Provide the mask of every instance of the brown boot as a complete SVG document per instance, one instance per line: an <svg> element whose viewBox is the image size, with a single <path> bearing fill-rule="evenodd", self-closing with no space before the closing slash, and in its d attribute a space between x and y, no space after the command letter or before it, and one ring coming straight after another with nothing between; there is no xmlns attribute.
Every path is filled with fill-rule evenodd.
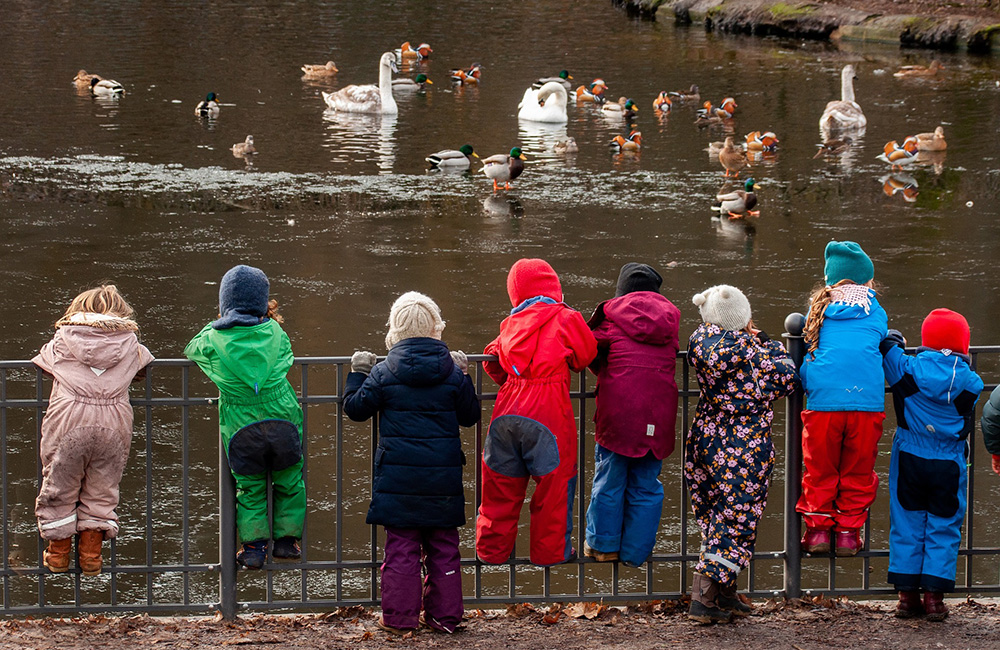
<svg viewBox="0 0 1000 650"><path fill-rule="evenodd" d="M921 602L919 590L900 590L898 593L899 599L895 613L895 618L908 619L923 616L925 612Z"/></svg>
<svg viewBox="0 0 1000 650"><path fill-rule="evenodd" d="M103 531L97 530L86 530L79 533L78 552L79 565L83 575L89 576L100 575L102 568L102 561Z"/></svg>
<svg viewBox="0 0 1000 650"><path fill-rule="evenodd" d="M948 616L948 609L943 600L943 592L937 592L925 591L923 605L926 612L926 620L930 621L939 622L945 620Z"/></svg>
<svg viewBox="0 0 1000 650"><path fill-rule="evenodd" d="M72 548L72 538L57 540L49 540L48 546L43 552L43 562L44 566L54 573L62 573L68 570L70 559L70 555Z"/></svg>
<svg viewBox="0 0 1000 650"><path fill-rule="evenodd" d="M703 624L722 623L728 623L731 619L731 614L719 607L716 601L719 595L719 584L707 576L695 572L693 577L691 601L688 618Z"/></svg>
<svg viewBox="0 0 1000 650"><path fill-rule="evenodd" d="M716 599L716 603L720 609L730 612L735 617L745 617L750 615L753 610L751 606L743 601L738 594L737 585L735 581L728 585L719 585L719 594Z"/></svg>

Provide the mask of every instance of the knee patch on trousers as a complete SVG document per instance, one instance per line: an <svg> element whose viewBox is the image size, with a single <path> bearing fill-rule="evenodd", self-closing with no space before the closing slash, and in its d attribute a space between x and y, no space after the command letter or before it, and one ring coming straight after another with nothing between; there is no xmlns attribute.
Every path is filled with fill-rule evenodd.
<svg viewBox="0 0 1000 650"><path fill-rule="evenodd" d="M923 458L904 451L899 451L898 466L897 497L901 506L908 511L925 511L942 518L950 518L956 514L960 506L958 494L961 468L955 461Z"/></svg>
<svg viewBox="0 0 1000 650"><path fill-rule="evenodd" d="M233 472L249 476L260 474L268 470L279 471L292 466L302 459L301 442L298 429L290 420L270 419L253 423L237 431L230 440L227 452L230 466Z"/></svg>
<svg viewBox="0 0 1000 650"><path fill-rule="evenodd" d="M491 423L484 447L484 462L489 468L498 473L510 477L543 476L555 470L559 465L559 452L556 437L550 430L538 421L522 416L506 415L498 417Z"/></svg>

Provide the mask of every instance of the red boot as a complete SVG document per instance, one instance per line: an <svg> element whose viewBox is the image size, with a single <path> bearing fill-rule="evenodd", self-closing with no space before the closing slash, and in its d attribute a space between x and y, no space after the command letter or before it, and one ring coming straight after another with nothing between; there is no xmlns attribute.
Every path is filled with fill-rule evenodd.
<svg viewBox="0 0 1000 650"><path fill-rule="evenodd" d="M864 547L860 535L860 530L856 529L849 530L837 530L836 535L835 554L839 557L853 557Z"/></svg>
<svg viewBox="0 0 1000 650"><path fill-rule="evenodd" d="M943 593L927 591L924 595L924 599L923 604L927 620L936 622L945 620L948 616L948 610L943 600Z"/></svg>
<svg viewBox="0 0 1000 650"><path fill-rule="evenodd" d="M819 529L807 528L801 540L801 547L803 552L810 554L825 554L831 551L830 536L831 531L827 529Z"/></svg>
<svg viewBox="0 0 1000 650"><path fill-rule="evenodd" d="M907 619L919 617L925 613L921 603L919 590L909 590L905 591L899 591L899 601L895 613L895 618Z"/></svg>

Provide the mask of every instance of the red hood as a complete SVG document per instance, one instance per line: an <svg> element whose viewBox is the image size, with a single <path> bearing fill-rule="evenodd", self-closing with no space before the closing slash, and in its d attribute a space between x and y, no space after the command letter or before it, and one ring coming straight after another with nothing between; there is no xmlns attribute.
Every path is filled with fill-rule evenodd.
<svg viewBox="0 0 1000 650"><path fill-rule="evenodd" d="M530 364L535 354L538 345L539 331L543 326L558 315L566 307L561 304L537 303L507 318L502 323L498 342L504 353L501 358L501 362L511 367L507 369L509 374L520 375Z"/></svg>
<svg viewBox="0 0 1000 650"><path fill-rule="evenodd" d="M656 345L661 345L675 338L679 322L679 310L666 298L658 293L645 291L631 293L606 301L598 306L588 324L593 330L605 319L611 320L630 338L638 342Z"/></svg>
<svg viewBox="0 0 1000 650"><path fill-rule="evenodd" d="M516 307L526 300L538 296L545 296L558 302L562 302L563 296L559 279L553 268L542 259L519 259L510 269L507 280L507 291L513 307Z"/></svg>

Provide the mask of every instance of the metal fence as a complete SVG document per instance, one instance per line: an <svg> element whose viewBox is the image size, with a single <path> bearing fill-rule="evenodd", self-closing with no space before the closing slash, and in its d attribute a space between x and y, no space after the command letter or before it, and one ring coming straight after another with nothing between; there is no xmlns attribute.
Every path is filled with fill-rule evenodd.
<svg viewBox="0 0 1000 650"><path fill-rule="evenodd" d="M216 610L229 619L241 611L300 611L378 603L379 528L363 524L377 439L374 423L360 428L344 419L340 395L349 366L349 357L297 358L292 373L304 409L305 474L309 504L301 561L266 564L264 571L237 571L234 485L219 441L213 388L190 361L173 359L156 361L132 402L137 412L133 451L122 483L121 536L112 543L102 576L85 577L76 570L55 576L40 565L43 543L36 533L32 508L41 476L37 447L49 389L40 371L27 361L0 361L0 503L4 513L2 529L2 615L73 614L92 612L206 613ZM557 567L536 568L525 559L523 538L510 563L497 567L479 564L472 549L474 526L462 528L463 572L467 605L584 600L627 601L676 598L687 591L690 570L697 561L699 531L690 522L686 489L682 480L683 440L698 393L682 351L678 364L680 446L664 465L664 482L668 496L657 547L649 561L638 569L582 558ZM886 562L888 549L867 547L855 558L803 558L799 550L800 523L794 509L801 478L801 393L785 399L784 424L784 462L779 458L772 482L771 516L761 522L761 536L779 540L776 550L758 550L740 585L750 595L797 597L812 590L836 595L892 593L885 581L871 578L873 568ZM975 472L970 472L967 521L961 554L959 592L1000 592L995 566L1000 560L1000 543L977 547L973 541L984 535L995 542L994 531L978 534ZM578 550L583 547L585 506L593 464L591 376L580 372L571 391L579 423L579 464L573 536ZM485 424L462 432L475 475L474 501L468 505L471 520L480 497L482 447ZM470 356L475 386L484 406L484 423L495 396L480 366L487 356ZM1000 345L972 349L974 368L985 354L1000 359ZM803 352L801 337L786 335L791 353L800 360ZM774 498L783 482L784 500ZM975 443L969 461L975 468Z"/></svg>

